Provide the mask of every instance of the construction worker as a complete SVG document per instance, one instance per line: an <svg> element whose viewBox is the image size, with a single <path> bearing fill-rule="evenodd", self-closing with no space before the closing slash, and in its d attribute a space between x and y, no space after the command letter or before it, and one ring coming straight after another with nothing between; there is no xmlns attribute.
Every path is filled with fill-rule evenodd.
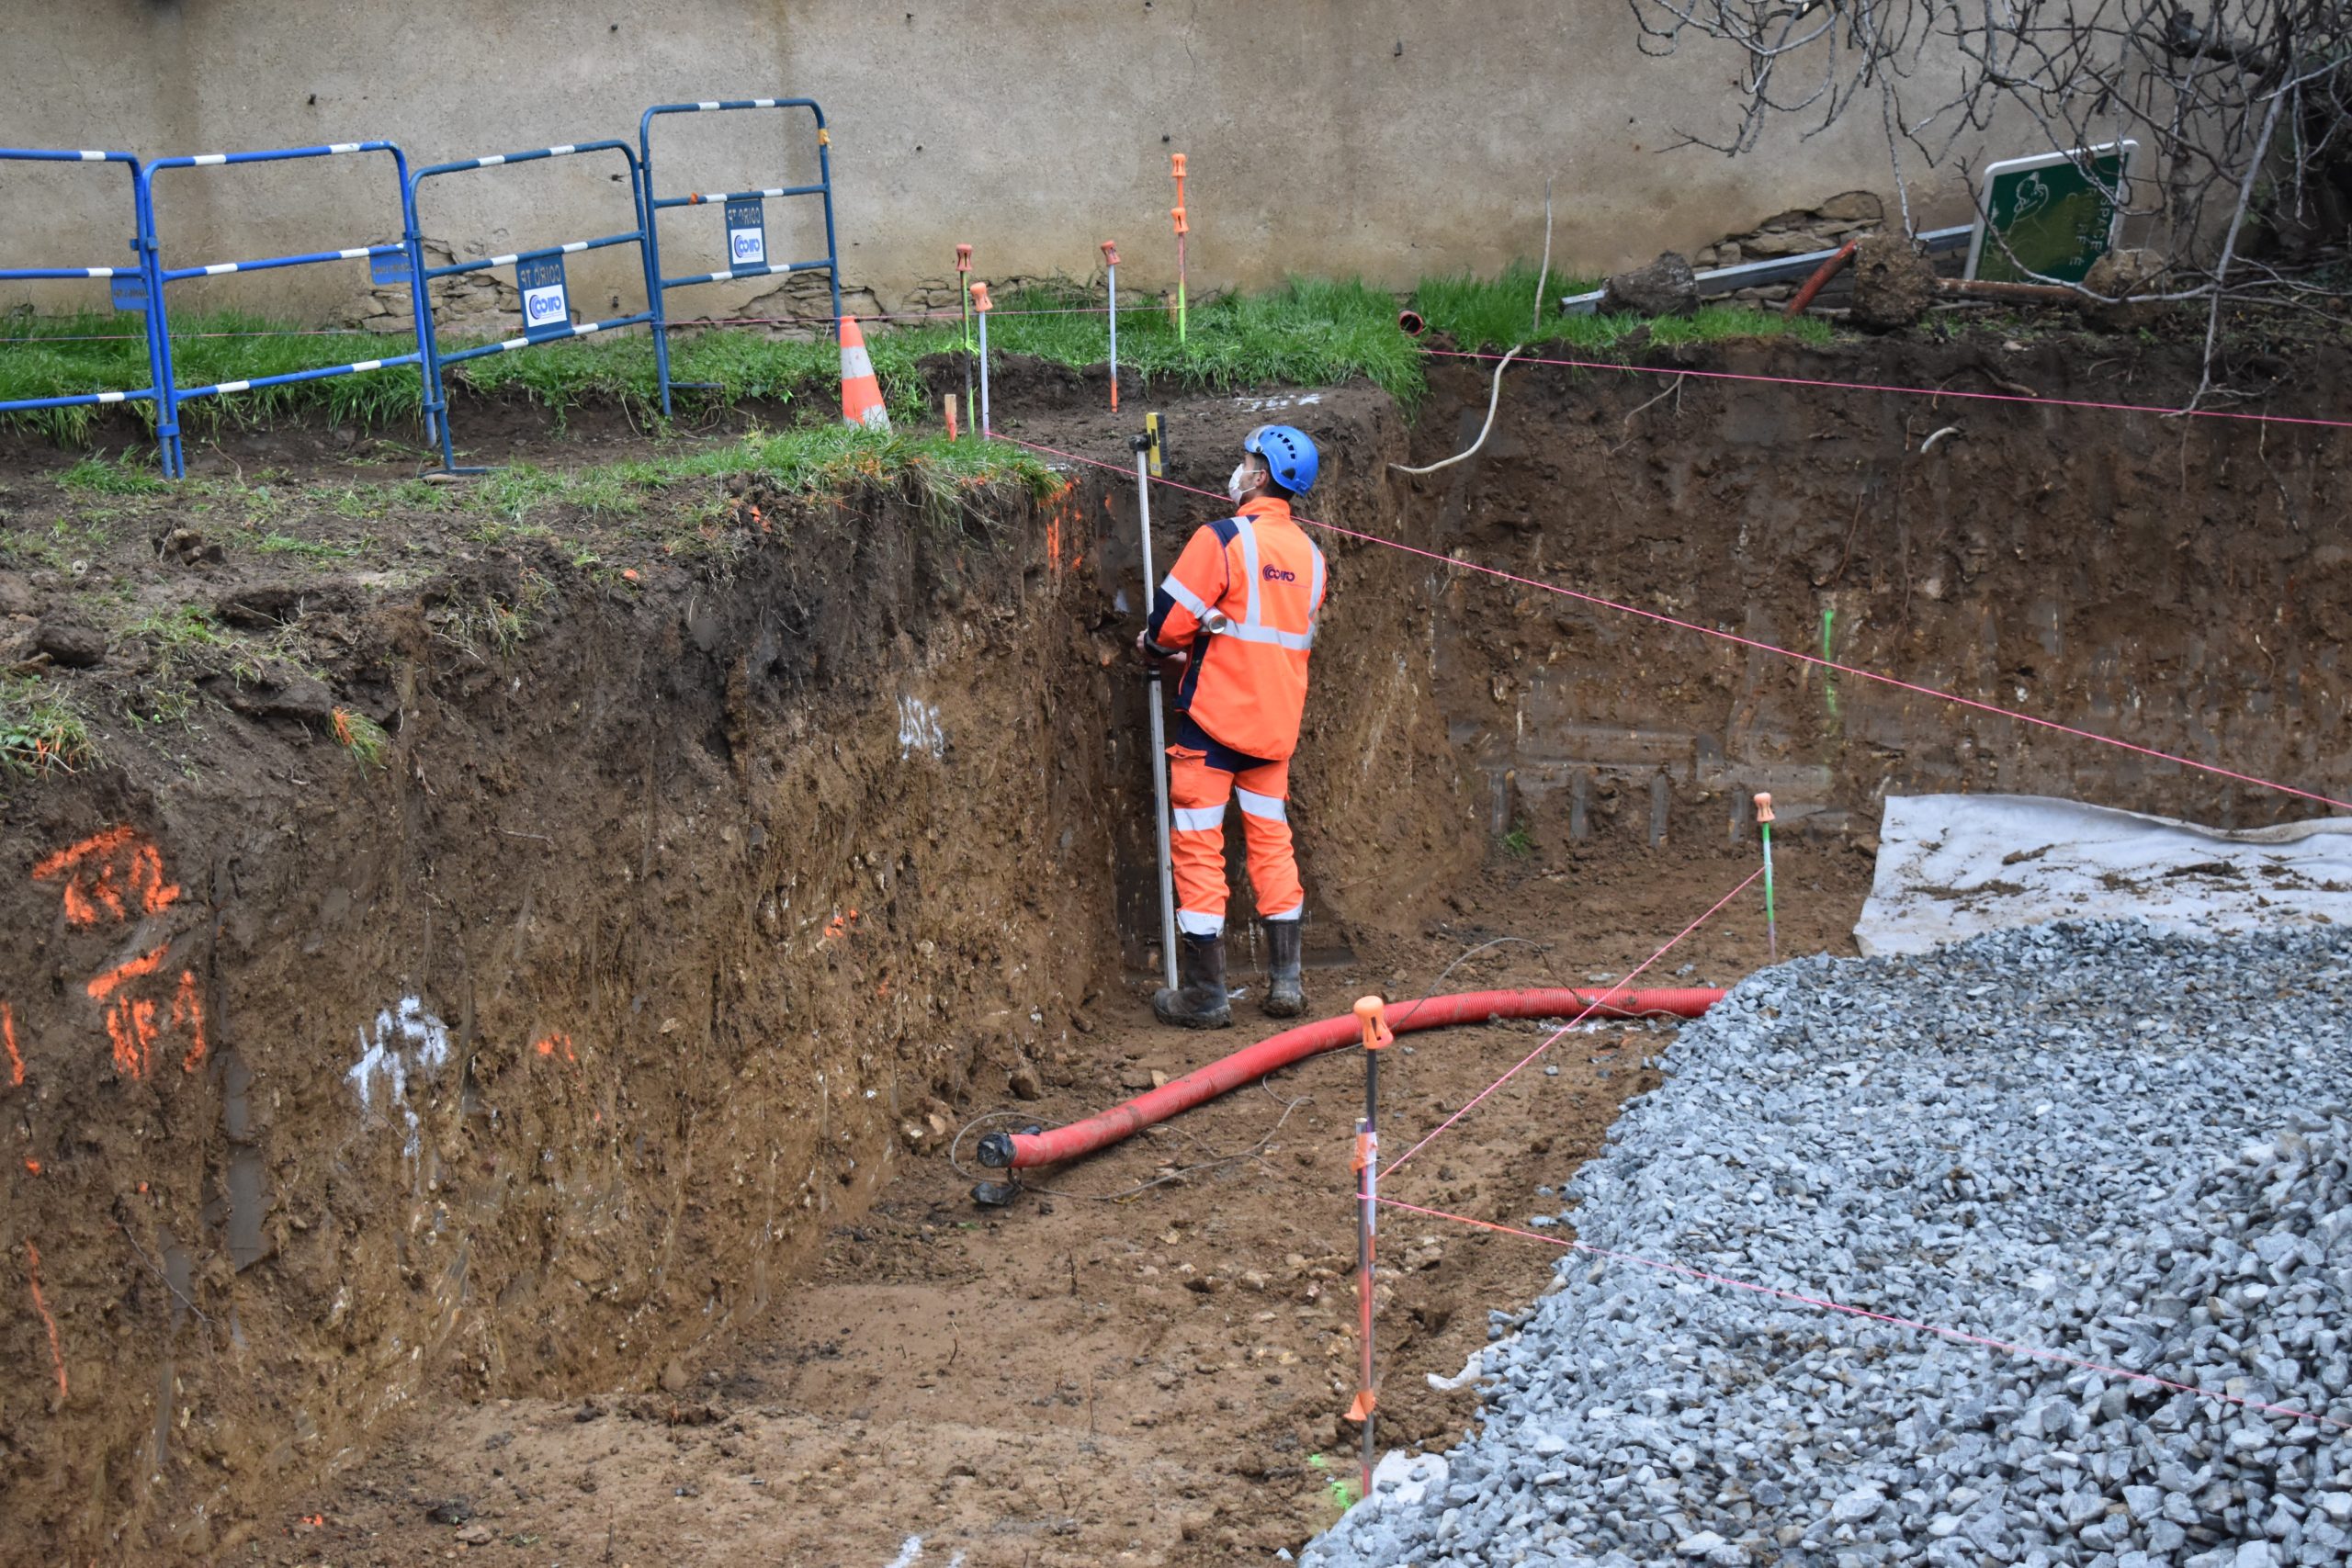
<svg viewBox="0 0 2352 1568"><path fill-rule="evenodd" d="M1227 896L1223 821L1227 803L1238 795L1258 911L1267 932L1271 974L1261 1010L1272 1017L1293 1017L1304 1010L1300 924L1304 897L1286 816L1289 761L1296 747L1308 678L1309 651L1326 586L1325 558L1291 516L1291 501L1314 484L1319 459L1313 442L1295 427L1269 424L1251 431L1227 488L1238 514L1197 528L1159 590L1136 649L1148 663L1182 666L1174 701L1179 724L1170 746L1171 856L1178 907L1181 984L1155 993L1152 1010L1166 1024L1221 1028L1231 1023L1222 938Z"/></svg>

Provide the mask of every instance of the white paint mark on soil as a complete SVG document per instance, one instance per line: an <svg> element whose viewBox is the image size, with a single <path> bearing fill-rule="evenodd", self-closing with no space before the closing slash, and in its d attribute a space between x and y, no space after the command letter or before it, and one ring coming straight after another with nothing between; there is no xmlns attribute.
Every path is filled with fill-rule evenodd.
<svg viewBox="0 0 2352 1568"><path fill-rule="evenodd" d="M899 741L902 759L919 752L936 759L944 755L944 737L936 706L911 696L903 696L899 701Z"/></svg>
<svg viewBox="0 0 2352 1568"><path fill-rule="evenodd" d="M449 1043L446 1023L424 1008L420 998L403 997L395 1009L381 1010L375 1020L372 1039L366 1026L358 1032L361 1057L346 1075L355 1089L363 1111L376 1111L379 1081L386 1090L382 1112L389 1122L396 1108L408 1129L403 1155L413 1159L421 1151L421 1122L406 1093L410 1075L434 1076L448 1058Z"/></svg>

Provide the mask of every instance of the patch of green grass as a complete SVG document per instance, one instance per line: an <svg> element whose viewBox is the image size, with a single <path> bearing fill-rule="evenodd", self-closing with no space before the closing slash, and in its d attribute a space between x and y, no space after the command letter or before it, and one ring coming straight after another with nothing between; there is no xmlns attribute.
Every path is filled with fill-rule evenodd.
<svg viewBox="0 0 2352 1568"><path fill-rule="evenodd" d="M105 530L93 521L79 519L71 521L60 519L44 529L0 529L0 563L17 568L43 568L59 571L71 571L74 560L84 558L106 542Z"/></svg>
<svg viewBox="0 0 2352 1568"><path fill-rule="evenodd" d="M166 660L187 657L225 648L231 643L233 635L222 629L208 612L197 605L183 604L170 609L154 611L125 628L128 636L148 639Z"/></svg>
<svg viewBox="0 0 2352 1568"><path fill-rule="evenodd" d="M63 694L51 690L37 679L14 679L0 682L0 773L23 777L40 777L55 770L71 773L96 758L96 749L80 715Z"/></svg>
<svg viewBox="0 0 2352 1568"><path fill-rule="evenodd" d="M1425 356L1396 327L1397 295L1357 281L1296 277L1272 290L1196 299L1182 337L1167 310L1130 305L1121 310L1121 369L1182 388L1220 389L1252 384L1325 385L1363 378L1410 405L1425 388ZM1522 262L1487 278L1463 274L1425 279L1406 298L1434 330L1469 349L1561 343L1604 354L1645 324L1654 342L1679 344L1764 333L1826 341L1827 326L1737 308L1712 307L1690 318L1646 323L1634 317L1559 316L1557 299L1591 285L1566 273L1545 276L1539 321L1537 268ZM838 351L826 332L804 338L718 329L673 334L670 352L676 400L685 409L755 401L792 405L811 425L831 423L838 400ZM486 394L520 393L560 415L583 400L612 401L650 419L659 405L651 335L634 331L487 356L449 369L449 381ZM90 313L0 322L0 400L143 386L147 365L135 317ZM261 378L409 351L402 336L300 332L261 317L214 314L179 319L174 331L176 373L183 386ZM260 423L298 412L370 428L417 418L422 381L413 369L398 368L277 387L183 404L183 424L198 432L222 423ZM1064 281L1003 292L990 319L990 349L1078 367L1102 365L1109 339L1100 286ZM889 409L900 419L923 412L930 399L917 367L923 357L961 348L959 325L869 325L868 347ZM94 425L87 408L0 416L67 440L83 439ZM153 423L152 403L117 405Z"/></svg>
<svg viewBox="0 0 2352 1568"><path fill-rule="evenodd" d="M1536 313L1538 269L1534 264L1518 262L1492 278L1460 273L1422 280L1413 293L1412 305L1433 332L1452 336L1463 349L1502 348L1571 337L1576 329L1566 323L1587 319L1561 317L1557 302L1563 296L1588 291L1598 283L1551 271L1543 282L1541 320Z"/></svg>
<svg viewBox="0 0 2352 1568"><path fill-rule="evenodd" d="M356 556L359 552L351 547L324 541L302 539L281 533L266 534L254 547L265 554L290 555L315 561L347 558Z"/></svg>
<svg viewBox="0 0 2352 1568"><path fill-rule="evenodd" d="M389 734L367 716L341 707L333 710L332 722L335 738L361 769L380 764L390 742Z"/></svg>
<svg viewBox="0 0 2352 1568"><path fill-rule="evenodd" d="M103 453L95 454L75 463L59 475L57 482L65 490L78 493L121 496L166 492L171 487L155 473L134 466L131 453L126 452L120 459L110 459Z"/></svg>
<svg viewBox="0 0 2352 1568"><path fill-rule="evenodd" d="M1508 831L1498 836L1498 844L1502 852L1512 859L1525 859L1532 853L1533 842L1530 827L1523 821L1514 822Z"/></svg>
<svg viewBox="0 0 2352 1568"><path fill-rule="evenodd" d="M459 491L460 504L489 515L469 536L481 543L511 537L553 536L531 519L556 508L571 508L591 516L636 514L650 495L680 481L744 475L773 492L806 495L840 493L882 484L910 484L933 508L958 512L976 492L1003 487L1024 489L1040 500L1058 492L1062 481L1036 457L1000 443L947 440L942 435L879 433L831 424L747 435L735 442L654 457L570 469L552 469L522 463L496 470L475 487Z"/></svg>
<svg viewBox="0 0 2352 1568"><path fill-rule="evenodd" d="M156 672L162 682L184 681L195 674L225 674L242 686L259 685L270 678L267 662L272 657L300 664L293 655L294 627L281 628L274 647L221 626L202 607L184 604L172 609L154 612L126 627L126 635L147 640L156 654Z"/></svg>

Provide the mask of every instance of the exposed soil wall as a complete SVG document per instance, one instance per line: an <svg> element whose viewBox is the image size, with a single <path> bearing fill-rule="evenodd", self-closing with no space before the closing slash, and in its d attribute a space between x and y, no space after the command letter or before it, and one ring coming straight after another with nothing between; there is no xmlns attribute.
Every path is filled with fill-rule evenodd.
<svg viewBox="0 0 2352 1568"><path fill-rule="evenodd" d="M1442 548L1581 592L2341 798L2352 765L2345 639L2352 633L2351 491L2338 433L2282 425L1722 381L1512 367L1494 434L1477 457L1413 483ZM1739 833L1748 794L1771 789L1787 825L1867 836L1884 794L1973 789L2049 793L2237 826L2312 815L2322 807L1489 578L1452 573L1434 641L1443 703L1497 832L1523 818L1533 831L1651 831L1654 788L1675 835ZM1655 361L1704 370L2177 406L2198 385L2191 355L2073 339L2014 342L1995 334L1946 344L1886 341L1811 353L1756 342ZM1434 416L1416 427L1416 462L1468 446L1484 414L1488 366L1455 360L1440 372ZM2327 399L2348 367L2331 349L2297 363L2266 412L2341 417Z"/></svg>
<svg viewBox="0 0 2352 1568"><path fill-rule="evenodd" d="M14 788L0 807L7 1205L0 1213L0 1560L191 1555L246 1539L282 1496L361 1464L393 1419L443 1399L650 1387L697 1341L750 1322L910 1152L933 1156L968 1100L1002 1103L1029 1074L1086 1103L1119 1093L1082 1033L1132 1010L1155 930L1138 682L1125 660L1137 606L1132 486L1078 468L1052 502L978 496L950 513L898 492L820 507L716 488L660 498L656 530L566 518L560 544L419 512L378 518L388 558L303 568L174 536L198 502L132 500L79 570L0 573L0 653L16 660L51 620L95 627L99 662L63 680L104 715L105 766ZM1771 640L2238 767L2340 792L2352 743L2339 648L2352 618L2337 446L2289 430L1538 369L1510 371L1498 428L1478 459L1406 484L1386 465L1466 446L1485 412L1484 370L1446 370L1414 427L1369 390L1192 400L1174 410L1173 479L1216 491L1242 431L1272 416L1305 424L1328 454L1313 512L1329 520ZM1379 950L1458 897L1488 835L1524 823L1579 916L1667 931L1641 872L1596 876L1579 838L1724 842L1749 790L1773 788L1792 824L1863 841L1886 789L2035 788L2243 823L2296 812L2240 787L1882 690L1358 541L1327 538L1333 580L1295 791L1317 947ZM2186 391L2183 366L2143 357L2094 372L2076 348L1996 344L1846 347L1825 358L1733 344L1694 366L2163 400ZM1007 375L1006 432L1117 462L1121 436L1081 382ZM246 639L198 670L192 709L159 718L177 675L134 617L194 602ZM1154 509L1161 560L1216 505L1160 496ZM48 480L0 484L9 527L47 527ZM389 732L381 759L363 765L334 739L339 712Z"/></svg>
<svg viewBox="0 0 2352 1568"><path fill-rule="evenodd" d="M701 564L630 570L549 543L479 543L430 514L386 519L421 570L284 572L133 538L76 576L40 570L7 582L16 626L129 618L118 600L206 605L284 655L198 677L203 701L181 722L106 734L107 767L14 790L0 831L0 914L17 936L0 975L21 1082L7 1085L10 1313L0 1403L8 1561L64 1550L195 1552L232 1546L286 1488L360 1461L387 1420L434 1398L651 1385L680 1350L762 1310L828 1225L861 1211L898 1155L936 1147L975 1070L1069 1078L1059 1044L1123 968L1114 894L1149 890L1148 785L1119 592L1135 596L1132 486L1085 473L1050 502L979 496L950 516L898 493L828 507L704 491L665 500L714 543ZM1354 832L1395 840L1407 888L1471 864L1477 849L1422 663L1408 665L1381 617L1348 618L1323 648L1301 815L1320 930L1409 914L1371 892ZM1402 425L1383 399L1359 392L1317 411L1336 512L1370 522ZM114 713L154 708L166 674L147 645L116 636L83 694ZM1194 482L1238 440L1248 411L1216 399L1175 471ZM1369 604L1403 592L1391 558L1337 563L1333 591ZM390 737L379 762L356 765L334 729L373 718ZM1162 508L1163 559L1202 509Z"/></svg>

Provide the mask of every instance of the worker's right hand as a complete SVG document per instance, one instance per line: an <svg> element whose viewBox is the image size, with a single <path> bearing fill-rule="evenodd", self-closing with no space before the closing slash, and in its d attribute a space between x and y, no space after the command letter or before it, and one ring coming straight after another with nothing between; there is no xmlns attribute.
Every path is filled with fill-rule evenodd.
<svg viewBox="0 0 2352 1568"><path fill-rule="evenodd" d="M1148 629L1138 633L1135 645L1137 659L1148 669L1157 673L1181 670L1189 659L1189 652L1186 649L1164 649L1151 642Z"/></svg>

